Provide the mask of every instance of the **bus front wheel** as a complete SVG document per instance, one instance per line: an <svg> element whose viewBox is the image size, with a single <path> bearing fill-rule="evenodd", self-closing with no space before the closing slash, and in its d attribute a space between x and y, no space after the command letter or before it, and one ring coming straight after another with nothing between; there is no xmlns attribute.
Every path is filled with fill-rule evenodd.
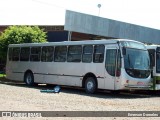
<svg viewBox="0 0 160 120"><path fill-rule="evenodd" d="M97 88L97 86L95 78L91 77L88 77L85 82L85 89L86 93L92 94L96 92Z"/></svg>
<svg viewBox="0 0 160 120"><path fill-rule="evenodd" d="M29 86L33 86L34 84L34 77L32 73L31 72L27 72L24 77L24 79L25 83Z"/></svg>

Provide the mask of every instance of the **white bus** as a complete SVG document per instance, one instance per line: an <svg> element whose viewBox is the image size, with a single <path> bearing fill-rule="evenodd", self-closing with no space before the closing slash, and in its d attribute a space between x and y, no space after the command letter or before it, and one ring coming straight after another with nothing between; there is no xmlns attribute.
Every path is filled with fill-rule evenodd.
<svg viewBox="0 0 160 120"><path fill-rule="evenodd" d="M152 75L151 79L153 84L152 87L151 91L152 90L160 90L160 45L147 45L147 48L149 52L150 58L151 63Z"/></svg>
<svg viewBox="0 0 160 120"><path fill-rule="evenodd" d="M83 87L87 93L94 93L97 89L116 90L127 90L146 89L150 89L150 63L148 51L143 43L138 42L130 40L122 40L116 39L114 40L101 40L73 41L45 43L35 43L17 44L13 44L9 45L8 51L8 55L6 69L6 77L11 80L24 81L28 85L32 85L35 83L58 84L59 85L74 86Z"/></svg>

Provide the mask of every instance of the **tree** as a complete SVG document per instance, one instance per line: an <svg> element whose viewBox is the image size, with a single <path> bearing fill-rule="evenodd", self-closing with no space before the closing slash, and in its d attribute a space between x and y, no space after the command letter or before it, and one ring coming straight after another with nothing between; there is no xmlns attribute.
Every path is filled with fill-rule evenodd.
<svg viewBox="0 0 160 120"><path fill-rule="evenodd" d="M42 30L37 26L12 26L8 27L1 35L0 38L0 59L5 61L6 60L8 45L11 44L29 43L35 43L46 42L46 32L45 32Z"/></svg>

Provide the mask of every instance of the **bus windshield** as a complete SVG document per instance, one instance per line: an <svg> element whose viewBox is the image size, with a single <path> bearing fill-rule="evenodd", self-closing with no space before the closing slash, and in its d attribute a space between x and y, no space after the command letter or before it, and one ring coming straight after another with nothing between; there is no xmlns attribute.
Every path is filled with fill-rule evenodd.
<svg viewBox="0 0 160 120"><path fill-rule="evenodd" d="M150 62L148 52L147 50L136 49L130 48L125 48L126 50L126 54L124 56L124 66L126 70L126 71L130 76L140 78L145 78L149 76L150 74Z"/></svg>

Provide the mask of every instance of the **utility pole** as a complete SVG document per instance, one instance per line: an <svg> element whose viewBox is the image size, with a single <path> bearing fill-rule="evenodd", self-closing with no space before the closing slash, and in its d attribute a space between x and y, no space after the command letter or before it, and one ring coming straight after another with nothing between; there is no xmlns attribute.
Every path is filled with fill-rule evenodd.
<svg viewBox="0 0 160 120"><path fill-rule="evenodd" d="M100 16L100 12L101 4L98 4L97 7L99 8L98 12L98 16Z"/></svg>

